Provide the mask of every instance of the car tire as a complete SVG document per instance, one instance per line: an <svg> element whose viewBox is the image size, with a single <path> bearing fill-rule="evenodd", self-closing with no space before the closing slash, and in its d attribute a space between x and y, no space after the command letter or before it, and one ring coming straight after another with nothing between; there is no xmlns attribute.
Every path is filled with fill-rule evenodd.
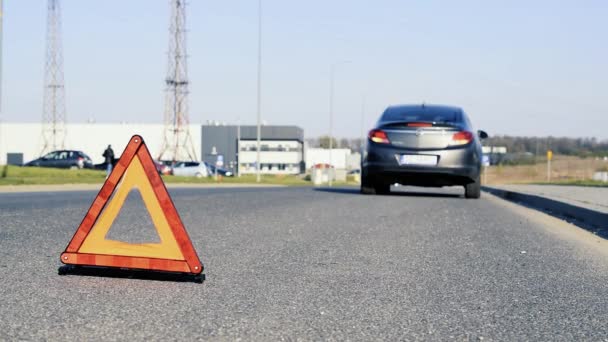
<svg viewBox="0 0 608 342"><path fill-rule="evenodd" d="M371 183L368 177L363 176L361 179L361 183L360 192L362 194L371 195L375 195L376 193L375 187Z"/></svg>
<svg viewBox="0 0 608 342"><path fill-rule="evenodd" d="M465 190L465 198L470 199L476 199L480 198L481 190L480 177L478 176L475 180L474 182L467 184L464 186Z"/></svg>
<svg viewBox="0 0 608 342"><path fill-rule="evenodd" d="M202 173L197 173L196 172L195 177L200 178L204 177L203 176Z"/></svg>
<svg viewBox="0 0 608 342"><path fill-rule="evenodd" d="M381 183L377 183L374 185L375 193L378 194L389 194L390 192L390 184Z"/></svg>
<svg viewBox="0 0 608 342"><path fill-rule="evenodd" d="M75 170L79 169L78 166L74 165L73 165L68 168L71 170Z"/></svg>

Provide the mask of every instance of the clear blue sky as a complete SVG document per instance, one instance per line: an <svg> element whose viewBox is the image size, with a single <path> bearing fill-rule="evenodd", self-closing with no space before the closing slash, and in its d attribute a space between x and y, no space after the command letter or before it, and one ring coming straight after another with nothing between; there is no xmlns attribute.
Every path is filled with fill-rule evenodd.
<svg viewBox="0 0 608 342"><path fill-rule="evenodd" d="M386 105L400 103L440 103L463 106L477 126L492 134L608 137L608 1L513 0L505 1L308 0L304 1L264 0L263 45L263 119L272 124L293 124L301 126L308 137L326 134L328 127L329 64L341 60L353 61L339 67L336 74L335 131L338 136L357 137L361 130L361 107L363 96L366 102L365 127L369 129ZM98 122L161 122L163 114L163 80L165 76L168 35L169 6L167 0L63 0L63 37L68 121L80 123L92 117ZM254 123L256 111L257 0L214 1L190 0L188 11L189 70L191 83L190 120L196 123L215 120L229 122ZM39 121L41 117L46 16L46 0L5 0L3 106L2 121Z"/></svg>

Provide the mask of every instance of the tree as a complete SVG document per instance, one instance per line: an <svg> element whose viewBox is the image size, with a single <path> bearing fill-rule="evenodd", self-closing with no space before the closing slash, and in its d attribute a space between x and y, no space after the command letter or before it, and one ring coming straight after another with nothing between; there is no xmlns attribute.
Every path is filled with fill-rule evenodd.
<svg viewBox="0 0 608 342"><path fill-rule="evenodd" d="M319 137L318 142L319 140L319 144L318 144L320 148L328 149L330 144L329 136L326 135L324 136ZM332 137L332 147L335 148L337 147L337 141L336 139Z"/></svg>

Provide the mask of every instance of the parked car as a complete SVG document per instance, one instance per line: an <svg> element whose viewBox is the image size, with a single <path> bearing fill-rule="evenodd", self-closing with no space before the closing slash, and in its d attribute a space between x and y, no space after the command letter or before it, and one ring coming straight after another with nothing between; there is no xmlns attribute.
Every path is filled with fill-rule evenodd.
<svg viewBox="0 0 608 342"><path fill-rule="evenodd" d="M386 109L375 126L368 134L367 146L362 164L361 192L366 194L389 193L391 184L437 187L459 185L465 187L465 198L480 198L480 178L482 154L480 140L489 136L483 131L475 131L466 113L461 108L446 106L424 105L406 105L392 106Z"/></svg>
<svg viewBox="0 0 608 342"><path fill-rule="evenodd" d="M53 151L39 158L26 163L24 166L48 167L52 168L67 168L72 169L95 168L90 157L81 151L69 150L56 150L58 151Z"/></svg>
<svg viewBox="0 0 608 342"><path fill-rule="evenodd" d="M334 166L327 163L317 163L312 166L311 169L327 169L334 168Z"/></svg>
<svg viewBox="0 0 608 342"><path fill-rule="evenodd" d="M203 162L177 162L172 169L173 175L178 176L188 176L192 177L192 176L200 178L204 177L208 177L210 174L206 164Z"/></svg>
<svg viewBox="0 0 608 342"><path fill-rule="evenodd" d="M232 177L234 176L233 172L230 171L222 168L217 168L213 165L210 164L205 162L206 165L209 170L211 176L215 175L216 173L216 169L217 169L217 175L223 176L226 177Z"/></svg>
<svg viewBox="0 0 608 342"><path fill-rule="evenodd" d="M160 161L155 160L154 163L156 167L157 172L161 175L168 175L172 174L172 170L171 166L167 165L167 164Z"/></svg>
<svg viewBox="0 0 608 342"><path fill-rule="evenodd" d="M105 170L107 169L107 165L104 160L104 162L96 164L95 164L93 168L99 170ZM116 165L119 160L119 158L114 158L112 162L113 166L117 166Z"/></svg>

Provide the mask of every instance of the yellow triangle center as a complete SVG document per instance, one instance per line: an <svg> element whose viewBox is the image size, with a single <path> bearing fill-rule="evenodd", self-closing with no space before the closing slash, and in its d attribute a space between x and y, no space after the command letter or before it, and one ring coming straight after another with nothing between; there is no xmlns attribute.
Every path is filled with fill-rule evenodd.
<svg viewBox="0 0 608 342"><path fill-rule="evenodd" d="M141 163L137 155L132 160L116 189L115 193L106 206L88 235L83 242L78 252L83 253L112 255L180 260L186 260L177 243ZM135 188L139 189L142 198L160 239L160 243L149 243L135 244L106 239L107 234L120 211L130 191Z"/></svg>

